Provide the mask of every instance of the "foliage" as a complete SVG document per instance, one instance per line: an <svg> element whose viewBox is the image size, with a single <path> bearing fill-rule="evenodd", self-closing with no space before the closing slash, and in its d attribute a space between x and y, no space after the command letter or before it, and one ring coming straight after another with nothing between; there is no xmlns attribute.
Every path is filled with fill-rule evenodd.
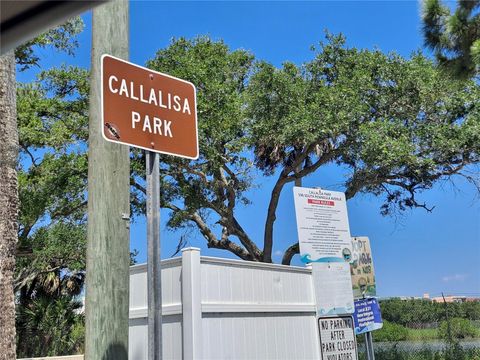
<svg viewBox="0 0 480 360"><path fill-rule="evenodd" d="M17 312L21 318L16 319L22 330L18 332L18 343L26 345L22 349L24 356L67 353L76 349L83 343L83 318L72 314L62 313L57 319L53 318L55 306L64 306L67 311L74 311L75 298L83 288L85 278L86 252L87 154L89 87L89 71L80 68L63 65L59 67L39 72L35 82L17 85L17 113L19 130L20 158L18 171L20 206L16 280L15 287L18 292ZM39 64L38 49L48 45L72 55L77 43L74 35L84 27L80 18L76 18L63 25L44 34L15 50L20 71ZM75 322L70 329L65 329L63 338L40 349L41 337L32 340L25 338L41 324L36 324L27 318L34 311L45 311L53 317L48 322L63 321L61 317L75 317ZM139 200L132 196L132 212L136 213ZM135 263L136 250L131 255L131 263ZM45 306L50 300L52 308ZM71 304L67 307L68 298Z"/></svg>
<svg viewBox="0 0 480 360"><path fill-rule="evenodd" d="M405 350L399 348L398 344L394 344L391 346L385 347L381 347L376 346L375 351L375 359L378 360L480 360L480 349L477 348L467 349L458 348L454 354L448 350L434 350L425 345L421 350ZM366 360L366 352L359 352L359 360Z"/></svg>
<svg viewBox="0 0 480 360"><path fill-rule="evenodd" d="M420 54L414 54L409 60L393 54L347 48L343 36L327 35L327 41L317 49L313 60L301 66L286 62L280 70L265 62L258 62L252 67L253 56L241 50L232 51L221 41L216 42L204 37L188 40L182 38L173 41L167 49L160 50L147 66L189 80L197 85L200 150L200 160L192 161L162 157L162 206L172 211L168 224L173 229L195 226L206 239L208 246L231 251L242 259L271 262L274 237L273 231L278 201L285 184L308 175L327 164L336 163L348 171L344 184L348 199L360 193L372 193L385 199L381 212L385 215L413 208L434 209L417 198L437 182L452 180L455 175L464 177L478 187L478 178L471 165L478 163L479 126L477 112L478 87L475 83L455 81L445 78L432 62ZM254 184L252 180L252 161L266 175L279 174L272 192L264 227L263 249L244 230L234 214L239 203L248 204L245 194ZM141 157L137 155L133 161L136 177L135 189L143 194ZM289 264L292 256L298 252L298 244L293 244L285 253L282 263Z"/></svg>
<svg viewBox="0 0 480 360"><path fill-rule="evenodd" d="M422 328L418 329L414 328L407 328L408 330L407 340L410 341L424 341L422 342L439 339L438 338L438 333L437 329L433 328Z"/></svg>
<svg viewBox="0 0 480 360"><path fill-rule="evenodd" d="M480 1L476 0L458 1L457 9L452 13L448 7L442 4L440 0L424 0L423 19L423 27L426 46L434 50L435 54L441 65L447 69L457 77L477 76L480 64L480 15L478 11L480 8Z"/></svg>
<svg viewBox="0 0 480 360"><path fill-rule="evenodd" d="M344 183L348 199L363 191L386 197L381 213L387 214L416 207L432 210L418 200L418 194L439 182L460 174L475 183L476 179L467 165L478 163L478 146L477 85L447 80L430 61L417 53L408 60L394 54L385 55L380 52L347 48L343 36L327 35L327 41L316 50L315 58L301 67L287 62L280 70L262 61L253 66L253 56L244 50L231 51L222 41L213 41L206 37L173 40L169 47L160 51L147 63L149 67L192 81L197 86L200 151L200 160L194 161L162 156L162 206L171 210L168 226L175 229L193 226L206 238L208 246L228 250L243 259L270 262L273 245L273 230L279 196L285 184L312 173L322 166L334 162L350 171ZM21 248L30 251L29 236L41 227L61 219L81 226L84 214L86 169L85 160L88 89L87 72L77 68L63 67L40 74L37 84L22 85L19 91L19 120L23 155L32 165L21 176L31 185L21 188L21 197L35 205L22 210ZM280 174L272 193L265 224L263 250L246 233L236 217L236 207L250 202L244 194L253 187L253 163L267 175ZM132 151L132 213L144 212L144 170L142 152ZM283 262L287 264L298 249L298 243L286 250Z"/></svg>
<svg viewBox="0 0 480 360"><path fill-rule="evenodd" d="M192 81L197 86L200 151L198 162L162 156L162 206L171 210L168 225L173 229L195 226L206 239L208 246L228 250L243 259L270 262L273 243L273 229L279 196L285 184L312 173L325 164L335 162L349 171L344 185L348 199L363 191L385 196L384 214L419 207L431 211L430 207L418 200L418 194L439 182L460 174L475 183L475 178L466 171L469 164L478 163L478 145L477 86L472 82L463 83L446 79L431 62L418 53L408 60L394 54L385 55L380 52L347 48L343 36L327 35L327 42L320 45L313 60L301 66L287 63L280 70L265 62L259 62L252 68L253 56L244 50L231 51L223 42L201 37L192 40L176 39L147 63L149 67ZM31 249L28 239L38 228L56 221L55 214L67 214L68 221L81 225L84 211L86 169L84 160L88 85L85 71L64 67L41 74L36 84L22 86L19 92L19 117L23 154L32 164L24 174L33 190L26 189L24 199L34 199L35 206L22 213L21 248ZM244 194L254 186L252 160L265 175L280 174L273 190L265 224L263 250L246 233L235 215L237 204L249 204ZM143 157L141 151L132 151L133 213L144 211ZM56 191L65 186L72 189L63 204ZM283 262L288 264L299 245L295 244L286 251ZM52 169L61 169L60 173L52 177ZM54 198L43 197L51 191Z"/></svg>
<svg viewBox="0 0 480 360"><path fill-rule="evenodd" d="M392 323L384 319L382 328L373 332L374 341L384 342L388 341L392 342L403 341L407 339L408 333L408 329L403 326L398 324Z"/></svg>
<svg viewBox="0 0 480 360"><path fill-rule="evenodd" d="M441 322L438 329L438 336L442 339L447 339L447 340L451 337L454 339L459 339L474 338L479 336L479 330L467 319L455 317Z"/></svg>
<svg viewBox="0 0 480 360"><path fill-rule="evenodd" d="M36 81L28 84L17 83L17 117L19 130L20 159L18 167L18 176L20 207L15 287L18 297L16 322L18 355L25 356L61 355L78 351L83 341L83 316L76 314L81 306L75 299L83 288L85 267L85 222L87 158L85 152L88 121L88 71L79 68L63 66L59 68L40 72ZM48 46L72 54L77 44L74 36L84 27L80 18L74 18L65 24L42 35L17 48L15 52L18 70L22 71L39 64L38 49Z"/></svg>
<svg viewBox="0 0 480 360"><path fill-rule="evenodd" d="M35 278L42 273L54 273L58 270L83 271L85 267L85 220L87 169L87 160L85 152L85 144L88 122L87 106L88 102L88 92L87 71L78 69L64 67L42 72L38 81L32 84L19 84L17 92L17 111L21 152L20 168L18 173L19 183L19 195L21 204L19 218L18 270L16 288L27 294L34 292Z"/></svg>
<svg viewBox="0 0 480 360"><path fill-rule="evenodd" d="M401 350L397 347L397 343L387 348L375 348L375 359L378 360L443 360L439 352L436 352L426 348L419 351L409 351ZM359 353L359 359L363 360L367 360L365 353Z"/></svg>
<svg viewBox="0 0 480 360"><path fill-rule="evenodd" d="M265 225L263 261L271 261L273 229L279 197L284 185L310 174L326 164L335 163L343 167L348 173L344 184L347 200L359 193L370 193L385 197L382 214L414 208L433 209L418 200L418 195L438 182L450 179L455 175L464 176L478 186L478 178L468 173L468 164L478 164L479 125L477 112L478 88L475 83L455 81L445 77L430 60L417 53L407 60L395 54L384 54L379 51L360 50L345 47L345 37L327 34L327 43L321 43L312 61L300 66L286 62L280 70L263 61L258 64L248 86L247 112L251 120L251 143L255 156L255 165L267 175L278 174L277 182L273 188ZM298 244L294 244L284 255L283 263L288 264L294 253L298 252Z"/></svg>
<svg viewBox="0 0 480 360"><path fill-rule="evenodd" d="M249 202L243 195L252 186L251 171L251 162L246 152L248 123L244 111L244 92L253 56L244 50L231 51L223 41L214 41L206 37L199 37L192 40L182 38L174 39L168 48L158 51L153 59L147 62L148 67L193 82L197 89L197 104L200 157L197 161L193 161L165 156L161 158L162 194L162 207L172 210L168 226L175 229L194 224L205 238L209 247L229 250L241 258L248 260L261 260L261 253L253 241L249 238L236 218L234 211L238 203L245 204Z"/></svg>
<svg viewBox="0 0 480 360"><path fill-rule="evenodd" d="M445 304L422 300L411 300L389 299L387 300L381 300L380 303L383 319L411 328L422 328L426 326L438 323L445 319L445 309L447 309L449 316L454 317L467 319L471 321L480 320L480 302L449 303Z"/></svg>
<svg viewBox="0 0 480 360"><path fill-rule="evenodd" d="M65 23L42 34L33 39L26 42L15 49L15 55L17 64L21 71L25 70L33 66L38 66L39 60L38 52L34 51L38 48L43 48L50 46L59 51L62 51L70 55L73 55L78 43L75 37L78 34L84 29L84 23L80 17L74 17Z"/></svg>
<svg viewBox="0 0 480 360"><path fill-rule="evenodd" d="M80 302L74 301L68 296L61 296L54 299L48 296L38 296L26 306L17 308L17 330L18 334L17 349L18 355L22 357L40 356L67 355L78 353L81 349L83 345L84 329L83 325L84 321L82 314L77 314L82 306Z"/></svg>

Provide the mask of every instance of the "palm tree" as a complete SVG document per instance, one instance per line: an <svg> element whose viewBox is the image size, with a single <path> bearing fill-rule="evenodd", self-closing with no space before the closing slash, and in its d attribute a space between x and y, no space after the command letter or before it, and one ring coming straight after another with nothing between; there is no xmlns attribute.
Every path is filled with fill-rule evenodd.
<svg viewBox="0 0 480 360"><path fill-rule="evenodd" d="M453 75L460 78L466 78L478 75L480 63L480 15L478 10L480 9L480 0L459 0L457 8L452 14L450 9L442 4L439 0L424 0L423 15L423 31L426 46L433 50L440 64Z"/></svg>
<svg viewBox="0 0 480 360"><path fill-rule="evenodd" d="M80 351L83 346L84 338L84 316L79 312L82 307L82 303L67 295L63 295L53 300L51 296L41 295L31 301L27 306L18 307L17 314L17 330L19 334L17 348L20 356L52 356L69 355Z"/></svg>
<svg viewBox="0 0 480 360"><path fill-rule="evenodd" d="M18 209L18 194L16 164L18 149L18 139L16 109L15 58L13 52L0 57L0 360L7 359L15 359L16 354L15 347L15 309L13 283L18 223L17 217Z"/></svg>

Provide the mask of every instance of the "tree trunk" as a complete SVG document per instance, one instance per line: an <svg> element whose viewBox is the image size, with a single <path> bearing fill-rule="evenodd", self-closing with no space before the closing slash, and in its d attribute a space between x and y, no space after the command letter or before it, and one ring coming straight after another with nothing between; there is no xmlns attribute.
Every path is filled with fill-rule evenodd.
<svg viewBox="0 0 480 360"><path fill-rule="evenodd" d="M18 227L18 198L17 175L16 171L18 148L18 137L16 111L15 59L13 51L0 57L0 360L10 360L16 358L15 310L13 282L15 263L15 255Z"/></svg>
<svg viewBox="0 0 480 360"><path fill-rule="evenodd" d="M284 186L288 181L286 173L282 172L277 181L272 191L266 219L264 235L263 262L270 263L272 262L273 236L273 231L274 225L276 218L276 211L282 190Z"/></svg>

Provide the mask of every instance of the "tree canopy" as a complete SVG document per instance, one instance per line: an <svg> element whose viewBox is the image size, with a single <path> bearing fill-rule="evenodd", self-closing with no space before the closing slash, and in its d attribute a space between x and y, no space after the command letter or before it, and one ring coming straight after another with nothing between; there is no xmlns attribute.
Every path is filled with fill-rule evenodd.
<svg viewBox="0 0 480 360"><path fill-rule="evenodd" d="M327 35L327 42L320 44L313 60L301 66L286 62L280 70L265 62L260 62L250 80L248 90L247 112L251 121L251 142L255 155L255 163L267 176L278 171L278 178L272 193L265 224L263 261L271 261L274 222L280 193L285 184L308 175L327 163L335 163L349 170L344 186L347 200L363 192L386 196L381 211L385 215L397 210L419 207L431 211L430 207L417 200L417 195L439 181L449 179L454 175L463 175L478 187L478 178L468 172L465 166L479 162L479 149L478 86L473 82L454 81L444 76L432 62L417 52L408 60L396 54L384 54L380 51L360 50L345 47L345 39L341 36ZM299 250L295 243L285 254L283 263L289 263L292 255Z"/></svg>
<svg viewBox="0 0 480 360"><path fill-rule="evenodd" d="M223 42L204 37L175 39L146 63L148 67L191 81L197 86L200 158L194 161L166 156L161 156L162 207L170 210L168 226L173 229L192 227L203 235L209 247L227 250L245 260L272 262L276 212L281 191L287 183L307 176L326 164L335 163L348 170L343 187L349 199L360 193L372 193L385 199L380 211L385 215L411 208L422 208L430 212L434 206L419 200L418 195L440 181L451 180L455 175L462 176L478 185L472 165L478 163L479 130L477 105L478 87L473 81L453 81L445 76L434 63L418 52L407 59L394 53L384 54L377 50L362 50L346 47L344 36L328 34L326 40L313 50L311 60L301 65L285 62L280 69L264 61L255 61L254 56L246 50L232 50ZM38 205L22 211L22 232L32 227L41 241L30 243L55 242L53 228L59 226L58 233L72 230L72 223L80 224L84 219L86 164L86 112L88 88L87 73L80 69L64 67L41 74L39 84L22 86L19 90L21 138L29 152L23 151L32 164L25 178L25 194ZM249 206L248 192L257 185L258 170L264 175L277 177L265 219L264 239L252 239L238 220L238 206ZM144 212L144 160L141 150L132 152L132 210L137 214ZM285 252L283 263L289 264L299 245L293 244ZM37 230L48 223L52 230L47 239ZM36 159L40 153L43 157L40 165Z"/></svg>
<svg viewBox="0 0 480 360"><path fill-rule="evenodd" d="M85 221L87 157L85 153L88 118L88 91L87 70L64 66L39 72L36 80L30 83L17 83L17 113L20 153L18 169L18 181L20 205L15 287L18 301L16 322L17 332L17 351L20 356L58 355L76 351L83 341L83 319L75 311L81 305L74 299L83 289L85 264ZM80 18L75 18L17 48L15 52L17 69L21 71L41 65L37 49L48 46L72 54L77 45L75 36L84 26ZM52 325L58 332L52 337ZM72 342L72 334L78 338Z"/></svg>
<svg viewBox="0 0 480 360"><path fill-rule="evenodd" d="M209 247L228 250L245 260L261 261L261 252L253 240L247 235L235 215L235 208L238 203L249 204L244 194L253 184L250 171L252 166L251 160L245 151L248 141L248 123L245 113L245 87L254 56L243 50L230 51L227 45L220 41L215 42L205 36L190 40L182 38L174 40L168 48L158 51L155 57L146 63L148 67L191 81L197 87L198 123L200 156L197 162L167 156L161 157L162 195L162 207L172 210L168 225L173 228L185 226L189 222L195 225L207 241ZM216 225L221 228L220 232L215 232ZM235 237L240 243L232 241L231 236Z"/></svg>
<svg viewBox="0 0 480 360"><path fill-rule="evenodd" d="M146 64L154 69L187 79L198 86L200 160L193 161L162 157L162 206L172 211L168 225L173 228L194 225L206 239L208 246L231 251L242 259L271 262L274 237L273 230L280 193L286 184L310 174L326 164L335 163L349 171L343 185L348 199L359 193L372 193L385 198L381 211L385 215L418 207L431 212L433 206L419 201L418 195L440 181L451 180L454 175L463 176L478 187L477 175L469 165L478 163L478 117L477 110L478 86L473 82L453 81L445 76L434 63L419 53L414 53L408 60L398 55L346 47L344 36L327 34L327 39L314 50L314 58L301 66L286 61L280 69L264 61L254 62L251 54L242 50L231 51L223 42L202 37L191 40L175 39L167 49L161 50ZM249 205L248 190L255 186L255 170L261 170L265 176L279 176L272 192L267 214L263 239L252 239L244 230L235 214L239 204ZM288 264L298 249L298 243L287 249L282 262Z"/></svg>

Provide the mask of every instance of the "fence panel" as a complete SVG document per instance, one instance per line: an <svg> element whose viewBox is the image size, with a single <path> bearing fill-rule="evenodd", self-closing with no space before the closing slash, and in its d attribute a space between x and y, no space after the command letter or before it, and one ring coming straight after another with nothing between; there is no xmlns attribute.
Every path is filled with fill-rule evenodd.
<svg viewBox="0 0 480 360"><path fill-rule="evenodd" d="M182 258L162 261L163 339L163 351L164 359L300 359L319 359L318 331L316 327L314 293L310 270L303 268L206 257L200 257L199 249L189 248L182 251ZM129 358L135 360L146 360L147 342L147 310L146 265L138 265L131 268L130 287L131 297L130 320Z"/></svg>

